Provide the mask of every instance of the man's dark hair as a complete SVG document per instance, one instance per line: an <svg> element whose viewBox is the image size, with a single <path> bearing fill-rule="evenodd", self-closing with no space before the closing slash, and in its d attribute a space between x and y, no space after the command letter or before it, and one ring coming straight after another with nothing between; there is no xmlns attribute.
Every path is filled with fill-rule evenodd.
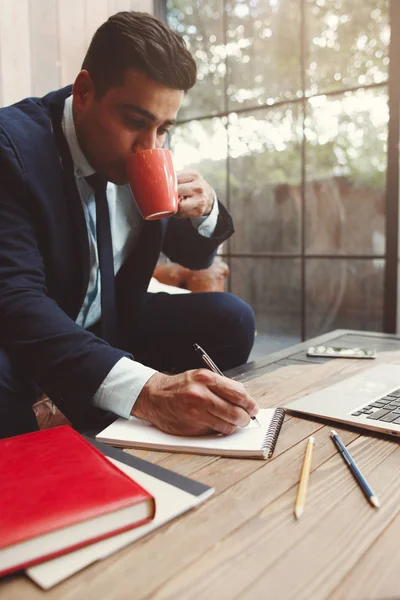
<svg viewBox="0 0 400 600"><path fill-rule="evenodd" d="M81 68L87 70L90 74L94 83L97 97L102 97L110 87L122 84L126 70L130 68L136 68L147 74L150 78L171 88L186 91L194 85L196 80L196 65L182 37L175 33L162 22L146 13L130 11L120 12L112 16L98 28L93 37Z"/></svg>

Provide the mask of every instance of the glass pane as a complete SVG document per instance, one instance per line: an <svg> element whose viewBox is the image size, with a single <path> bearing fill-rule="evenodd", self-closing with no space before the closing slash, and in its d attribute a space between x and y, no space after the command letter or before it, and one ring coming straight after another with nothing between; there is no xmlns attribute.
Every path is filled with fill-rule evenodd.
<svg viewBox="0 0 400 600"><path fill-rule="evenodd" d="M386 262L382 260L307 259L306 264L306 337L309 338L339 328L378 331L382 331L383 325L384 267Z"/></svg>
<svg viewBox="0 0 400 600"><path fill-rule="evenodd" d="M175 166L178 171L191 168L197 171L212 185L220 199L226 204L226 173L227 139L226 128L222 119L213 118L199 121L192 121L182 125L174 127L171 136L171 149L173 153Z"/></svg>
<svg viewBox="0 0 400 600"><path fill-rule="evenodd" d="M226 68L225 61L225 50L223 30L223 0L209 0L205 3L201 0L193 0L189 3L182 0L167 0L167 18L169 26L184 38L188 48L196 61L198 72L196 85L185 95L179 117L184 118L218 113L224 110L224 81Z"/></svg>
<svg viewBox="0 0 400 600"><path fill-rule="evenodd" d="M325 91L378 83L387 80L389 59L388 50L390 37L389 20L389 0L306 0L305 11L308 55L307 60L306 85L307 93L312 94Z"/></svg>
<svg viewBox="0 0 400 600"><path fill-rule="evenodd" d="M301 53L300 18L300 0L233 0L226 4L227 19L228 97L230 109L241 107L269 104L277 100L291 99L301 95L301 72L300 57Z"/></svg>
<svg viewBox="0 0 400 600"><path fill-rule="evenodd" d="M301 183L301 153L300 148L302 131L301 108L298 104L289 104L276 108L264 109L253 113L239 116L235 114L230 115L229 122L230 174L230 208L234 217L236 232L232 239L232 251L239 253L268 252L296 252L300 251Z"/></svg>
<svg viewBox="0 0 400 600"><path fill-rule="evenodd" d="M307 152L306 157L307 186L306 191L306 253L358 254L381 255L385 254L385 186L386 182L388 118L387 94L385 88L366 91L362 90L334 97L320 96L309 100L306 123Z"/></svg>
<svg viewBox="0 0 400 600"><path fill-rule="evenodd" d="M230 274L231 291L249 303L255 311L257 332L258 336L267 335L270 340L275 339L283 347L299 341L301 334L301 325L300 259L233 258L230 259L231 276Z"/></svg>

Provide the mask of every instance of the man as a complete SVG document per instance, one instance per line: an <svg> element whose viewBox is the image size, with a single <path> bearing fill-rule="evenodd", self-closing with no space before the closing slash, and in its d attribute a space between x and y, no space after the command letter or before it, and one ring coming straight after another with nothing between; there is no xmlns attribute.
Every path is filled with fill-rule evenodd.
<svg viewBox="0 0 400 600"><path fill-rule="evenodd" d="M247 423L259 410L242 385L201 368L201 361L191 348L195 341L204 347L223 370L246 362L254 340L254 314L249 306L231 294L219 293L177 295L145 293L160 251L190 269L205 269L212 261L217 248L233 231L231 219L207 182L197 173L184 170L178 178L180 200L178 217L146 223L137 211L127 182L126 161L131 152L162 146L175 118L185 92L195 84L196 66L182 39L159 21L143 13L125 12L114 15L96 31L74 85L39 98L31 98L0 110L0 438L37 429L31 406L44 391L76 427L91 422L101 409L129 418L131 414L149 421L165 431L185 435L198 435L212 430L228 434ZM110 285L101 287L103 242L98 244L103 216L99 218L100 195L105 198L111 261L116 275ZM116 306L112 316L115 322L113 343L103 335L103 325L108 317L104 298L111 290Z"/></svg>

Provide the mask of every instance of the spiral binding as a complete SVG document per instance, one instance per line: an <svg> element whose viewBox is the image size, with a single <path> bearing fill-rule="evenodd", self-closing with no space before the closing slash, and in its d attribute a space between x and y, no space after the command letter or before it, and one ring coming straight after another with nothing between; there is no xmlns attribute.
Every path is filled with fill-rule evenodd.
<svg viewBox="0 0 400 600"><path fill-rule="evenodd" d="M270 458L272 456L283 422L285 414L285 410L282 408L277 408L266 433L263 443L261 447L262 450L268 450L267 458Z"/></svg>

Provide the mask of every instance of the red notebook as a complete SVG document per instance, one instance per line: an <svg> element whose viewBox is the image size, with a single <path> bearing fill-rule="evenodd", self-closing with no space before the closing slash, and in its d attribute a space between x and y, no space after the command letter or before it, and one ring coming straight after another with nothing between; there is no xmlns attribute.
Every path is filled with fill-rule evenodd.
<svg viewBox="0 0 400 600"><path fill-rule="evenodd" d="M145 523L154 517L155 508L154 498L115 466L101 453L68 425L49 429L0 440L0 576L9 573Z"/></svg>

